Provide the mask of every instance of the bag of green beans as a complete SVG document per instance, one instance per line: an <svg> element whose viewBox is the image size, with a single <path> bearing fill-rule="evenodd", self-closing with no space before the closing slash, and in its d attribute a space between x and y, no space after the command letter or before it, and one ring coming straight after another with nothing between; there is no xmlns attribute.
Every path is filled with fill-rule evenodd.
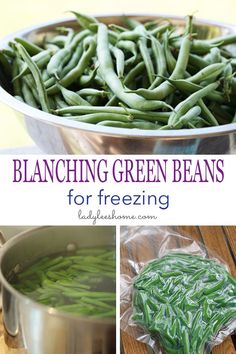
<svg viewBox="0 0 236 354"><path fill-rule="evenodd" d="M121 329L133 336L139 341L149 344L157 354L200 354L209 353L212 347L220 343L236 329L236 280L229 272L226 264L203 245L190 238L176 233L165 227L123 227L121 237Z"/></svg>

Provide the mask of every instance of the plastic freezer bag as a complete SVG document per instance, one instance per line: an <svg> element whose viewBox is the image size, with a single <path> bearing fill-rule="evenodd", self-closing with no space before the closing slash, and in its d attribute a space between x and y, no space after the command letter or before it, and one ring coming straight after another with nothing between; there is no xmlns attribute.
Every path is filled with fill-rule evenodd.
<svg viewBox="0 0 236 354"><path fill-rule="evenodd" d="M197 242L190 238L171 231L172 228L147 226L149 227L122 227L121 232L121 245L122 249L121 264L121 328L139 341L149 344L153 349L155 353L164 354L198 354L209 353L214 346L222 342L236 327L236 280L229 272L227 265L215 254L208 249L202 244Z"/></svg>

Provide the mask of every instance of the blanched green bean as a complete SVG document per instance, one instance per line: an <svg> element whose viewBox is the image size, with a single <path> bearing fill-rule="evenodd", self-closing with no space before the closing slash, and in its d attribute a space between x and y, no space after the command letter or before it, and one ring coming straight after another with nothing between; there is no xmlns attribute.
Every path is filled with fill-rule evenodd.
<svg viewBox="0 0 236 354"><path fill-rule="evenodd" d="M132 320L154 339L158 338L159 344L166 353L175 354L188 354L192 353L202 354L204 350L211 341L213 341L220 330L227 327L236 317L236 311L235 307L236 299L236 280L224 269L226 268L213 259L209 259L192 254L171 252L161 258L153 260L146 264L140 272L138 276L134 278L132 296L133 311Z"/></svg>
<svg viewBox="0 0 236 354"><path fill-rule="evenodd" d="M115 288L115 278L116 274L115 267L115 251L110 249L105 249L98 248L97 257L94 257L97 248L91 250L91 254L88 247L84 249L80 249L76 252L61 255L53 255L49 257L44 257L11 276L10 281L15 289L37 302L53 308L79 316L115 318L115 303L116 299Z"/></svg>

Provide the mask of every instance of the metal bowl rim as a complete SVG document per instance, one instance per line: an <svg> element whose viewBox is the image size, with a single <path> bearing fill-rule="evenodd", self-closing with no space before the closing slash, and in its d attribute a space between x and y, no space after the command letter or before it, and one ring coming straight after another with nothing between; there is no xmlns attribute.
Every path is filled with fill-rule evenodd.
<svg viewBox="0 0 236 354"><path fill-rule="evenodd" d="M17 244L19 239L27 239L33 232L52 228L60 226L42 226L40 227L33 227L14 236L8 240L5 243L0 250L0 283L12 294L18 299L22 300L26 304L32 304L36 309L40 310L49 315L54 315L58 317L63 317L70 320L78 321L82 321L88 323L104 325L111 325L109 324L115 325L116 321L115 319L99 319L80 316L72 315L66 312L57 310L55 308L44 305L37 302L24 295L15 289L8 281L2 272L1 266L2 264L2 259L4 255L11 246ZM80 227L75 225L74 227ZM97 226L100 227L105 227L103 226ZM94 226L89 226L92 227Z"/></svg>
<svg viewBox="0 0 236 354"><path fill-rule="evenodd" d="M0 100L15 110L31 118L41 121L41 122L63 128L72 129L113 137L126 138L132 138L141 139L145 138L149 139L156 138L171 140L180 139L191 139L205 137L212 137L236 132L236 123L227 124L215 127L210 127L191 129L169 130L154 130L132 129L100 126L86 123L77 122L74 120L51 114L32 107L24 103L19 101L0 86ZM69 18L58 19L41 23L37 25L30 26L15 32L4 37L0 42L0 48L6 46L8 42L14 38L23 36L35 30L41 30L46 27L53 26L67 22L72 22L77 21L73 18L69 17ZM227 24L222 22L201 19L197 19L196 23L221 27L224 27L236 31L236 25ZM162 17L167 17L176 20L183 20L185 17L165 14L141 13L140 14L126 13L129 16ZM123 15L115 13L116 14L99 14L94 16L99 18L120 17Z"/></svg>

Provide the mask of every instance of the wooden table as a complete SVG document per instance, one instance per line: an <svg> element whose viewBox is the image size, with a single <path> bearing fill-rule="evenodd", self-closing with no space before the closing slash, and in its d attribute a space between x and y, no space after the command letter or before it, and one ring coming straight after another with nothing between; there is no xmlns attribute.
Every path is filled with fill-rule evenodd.
<svg viewBox="0 0 236 354"><path fill-rule="evenodd" d="M199 241L203 243L210 249L215 252L227 263L230 268L232 274L236 277L236 270L235 266L236 256L236 226L227 226L223 227L217 226L202 226L198 227L188 226L179 226L171 228L175 231L187 236L190 236L194 239ZM143 354L152 353L152 350L144 344L140 343L127 334L123 332L121 333L122 343L121 345L123 354ZM227 338L222 344L217 346L212 350L212 354L236 354L236 333ZM121 247L121 258L125 255L125 251L124 247Z"/></svg>

